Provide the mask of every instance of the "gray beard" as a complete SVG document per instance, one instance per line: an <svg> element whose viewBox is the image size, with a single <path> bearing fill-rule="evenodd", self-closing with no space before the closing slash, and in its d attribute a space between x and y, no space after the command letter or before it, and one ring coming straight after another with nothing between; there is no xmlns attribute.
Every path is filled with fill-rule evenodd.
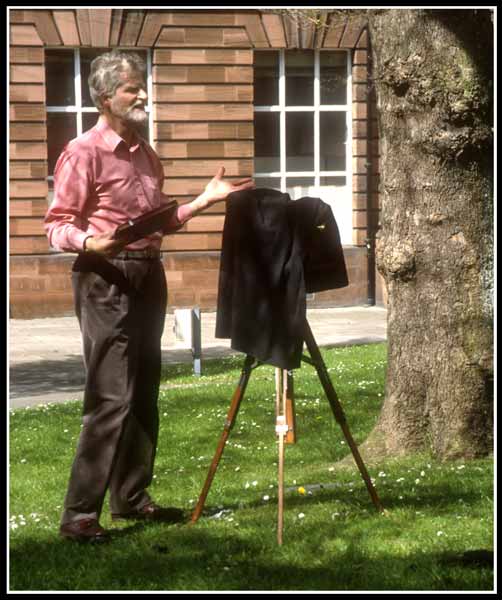
<svg viewBox="0 0 502 600"><path fill-rule="evenodd" d="M115 109L115 108L112 104L112 114L120 118L126 122L131 125L137 126L141 126L146 124L148 116L146 112L138 107L130 109L124 111Z"/></svg>
<svg viewBox="0 0 502 600"><path fill-rule="evenodd" d="M141 109L132 109L127 111L122 117L125 121L133 125L139 126L144 125L147 121L147 115L145 111Z"/></svg>

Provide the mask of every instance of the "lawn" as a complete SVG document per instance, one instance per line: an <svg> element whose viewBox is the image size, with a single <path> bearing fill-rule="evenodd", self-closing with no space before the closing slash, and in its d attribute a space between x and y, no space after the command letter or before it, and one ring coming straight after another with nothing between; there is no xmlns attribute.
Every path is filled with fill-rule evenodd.
<svg viewBox="0 0 502 600"><path fill-rule="evenodd" d="M277 545L277 444L275 435L274 368L262 365L252 373L248 388L207 499L203 515L196 524L112 524L106 501L101 523L114 532L113 540L107 545L81 545L59 539L58 527L68 475L81 424L81 404L75 401L10 411L9 589L13 591L251 591L477 591L494 590L494 578L488 555L493 549L493 460L487 459L441 463L428 454L379 461L369 456L364 459L387 514L377 513L356 467L337 464L350 452L335 421L314 369L305 363L295 374L297 443L286 447L283 546ZM193 510L201 491L240 373L242 357L203 362L203 377L193 377L189 364L166 366L159 403L161 426L152 495L157 502ZM375 423L383 400L386 360L386 344L326 349L322 352L357 444L363 442Z"/></svg>

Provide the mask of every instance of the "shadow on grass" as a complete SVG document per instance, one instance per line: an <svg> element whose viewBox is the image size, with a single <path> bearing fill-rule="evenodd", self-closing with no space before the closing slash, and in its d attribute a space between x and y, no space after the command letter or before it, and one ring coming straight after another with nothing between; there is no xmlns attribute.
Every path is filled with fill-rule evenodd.
<svg viewBox="0 0 502 600"><path fill-rule="evenodd" d="M85 384L85 370L82 356L76 355L69 355L57 360L45 360L14 364L9 367L10 379L10 388L9 395L14 400L27 397L33 397L53 393L66 393L70 396L76 393L81 393ZM245 355L222 346L209 348L203 351L202 362L202 376L214 376L237 371L235 383L237 385L240 372L244 364ZM193 375L193 359L190 350L182 349L162 350L162 377L164 385L169 383L169 379L181 376L192 376L195 384L199 379ZM262 370L267 365L263 365L261 369L259 367L255 372Z"/></svg>
<svg viewBox="0 0 502 600"><path fill-rule="evenodd" d="M73 393L81 392L85 381L84 365L82 357L71 355L62 360L46 360L15 364L10 366L10 397L14 399L35 396L57 392L67 392L70 398Z"/></svg>
<svg viewBox="0 0 502 600"><path fill-rule="evenodd" d="M209 531L205 528L190 525L173 527L129 528L108 544L94 546L77 544L59 539L44 540L24 539L10 553L10 589L14 591L47 590L60 591L104 590L142 591L157 590L320 590L419 590L492 589L493 575L489 561L466 562L463 555L438 552L422 553L418 551L404 557L381 551L369 557L361 539L351 535L351 525L338 525L336 534L325 536L326 543L334 544L336 536L346 541L343 547L320 562L313 548L305 541L301 543L294 539L280 547L276 545L273 532L268 540L250 538L229 530ZM376 535L369 529L367 536Z"/></svg>
<svg viewBox="0 0 502 600"><path fill-rule="evenodd" d="M83 358L77 355L69 355L64 358L56 360L44 360L12 364L9 369L10 381L10 397L14 399L26 397L39 396L50 393L65 392L71 394L81 392L85 383L85 370ZM172 374L181 375L193 375L193 365L189 351L181 350L171 350L162 352L163 368L163 375L168 377ZM217 374L241 367L243 359L230 357L223 360L214 358L203 364L203 374ZM214 349L214 352L223 352L223 349Z"/></svg>

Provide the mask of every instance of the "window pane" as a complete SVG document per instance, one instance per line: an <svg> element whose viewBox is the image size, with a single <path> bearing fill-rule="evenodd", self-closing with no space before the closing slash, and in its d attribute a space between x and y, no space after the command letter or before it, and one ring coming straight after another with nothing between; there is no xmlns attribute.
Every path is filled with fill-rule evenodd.
<svg viewBox="0 0 502 600"><path fill-rule="evenodd" d="M267 178L269 177L259 177L254 179L256 188L270 188L275 189L280 191L281 185L280 178L273 177Z"/></svg>
<svg viewBox="0 0 502 600"><path fill-rule="evenodd" d="M320 52L320 76L321 104L347 104L347 54L344 52Z"/></svg>
<svg viewBox="0 0 502 600"><path fill-rule="evenodd" d="M311 171L314 167L314 113L308 112L290 112L286 114L286 167L287 171Z"/></svg>
<svg viewBox="0 0 502 600"><path fill-rule="evenodd" d="M76 115L73 113L47 113L48 157L48 171L49 175L53 175L55 164L64 147L71 139L75 138L77 134L76 121Z"/></svg>
<svg viewBox="0 0 502 600"><path fill-rule="evenodd" d="M286 53L286 106L312 106L314 102L314 51L295 51Z"/></svg>
<svg viewBox="0 0 502 600"><path fill-rule="evenodd" d="M82 107L93 107L94 105L91 99L89 91L88 79L90 72L90 65L93 59L99 55L107 51L107 49L100 48L87 49L89 48L81 48L80 53L81 84Z"/></svg>
<svg viewBox="0 0 502 600"><path fill-rule="evenodd" d="M80 53L81 83L82 107L93 107L94 105L90 96L89 90L88 79L90 72L91 61L98 56L110 50L109 48L81 48ZM132 49L133 53L140 55L144 60L146 66L147 56L146 51Z"/></svg>
<svg viewBox="0 0 502 600"><path fill-rule="evenodd" d="M290 195L293 200L298 199L302 197L312 195L314 192L314 177L310 178L287 178L286 183L286 190Z"/></svg>
<svg viewBox="0 0 502 600"><path fill-rule="evenodd" d="M346 177L321 177L320 181L320 185L323 186L341 187L345 187L346 183Z"/></svg>
<svg viewBox="0 0 502 600"><path fill-rule="evenodd" d="M73 51L57 50L46 50L45 58L46 60L45 68L46 82L46 100L47 106L66 106L75 105L74 80L74 55Z"/></svg>
<svg viewBox="0 0 502 600"><path fill-rule="evenodd" d="M280 117L279 113L255 113L254 123L255 131L255 154L254 166L255 172L267 172L278 171L280 167Z"/></svg>
<svg viewBox="0 0 502 600"><path fill-rule="evenodd" d="M94 112L90 113L84 112L86 113L82 113L82 131L85 132L95 126L97 122L99 116L99 112Z"/></svg>
<svg viewBox="0 0 502 600"><path fill-rule="evenodd" d="M347 134L346 119L346 112L320 112L320 160L321 170L325 171L342 170L346 170L346 145L345 143Z"/></svg>
<svg viewBox="0 0 502 600"><path fill-rule="evenodd" d="M254 52L254 106L264 106L277 105L279 102L279 53L275 51L271 52Z"/></svg>

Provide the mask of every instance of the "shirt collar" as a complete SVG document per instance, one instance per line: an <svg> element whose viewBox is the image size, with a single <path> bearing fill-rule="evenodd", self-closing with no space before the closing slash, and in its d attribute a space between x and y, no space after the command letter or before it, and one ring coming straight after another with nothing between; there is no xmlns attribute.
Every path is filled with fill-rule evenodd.
<svg viewBox="0 0 502 600"><path fill-rule="evenodd" d="M106 120L100 117L95 127L112 151L115 151L121 143L125 144L126 143L111 127L106 121ZM144 139L139 135L135 133L136 143L131 146L129 150L134 151L139 146L144 143Z"/></svg>

